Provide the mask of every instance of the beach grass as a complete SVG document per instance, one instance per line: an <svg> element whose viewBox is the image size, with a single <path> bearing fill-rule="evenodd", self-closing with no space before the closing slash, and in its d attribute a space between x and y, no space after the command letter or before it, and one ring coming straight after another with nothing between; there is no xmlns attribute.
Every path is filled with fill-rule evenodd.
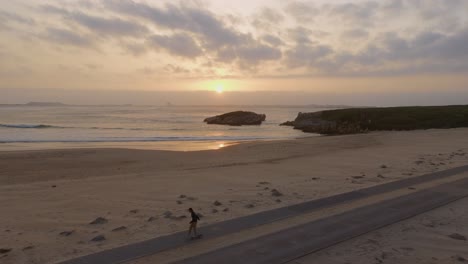
<svg viewBox="0 0 468 264"><path fill-rule="evenodd" d="M422 106L400 107L376 108L356 108L332 110L323 111L321 114L321 119L338 123L356 124L363 130L375 131L382 130L413 130L422 129L449 128L468 127L468 105L453 105L451 106Z"/></svg>

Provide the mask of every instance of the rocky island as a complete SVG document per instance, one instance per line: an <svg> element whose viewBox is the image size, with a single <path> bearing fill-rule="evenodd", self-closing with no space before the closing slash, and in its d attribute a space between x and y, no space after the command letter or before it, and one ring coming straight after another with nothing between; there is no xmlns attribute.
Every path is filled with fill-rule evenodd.
<svg viewBox="0 0 468 264"><path fill-rule="evenodd" d="M261 125L262 122L266 120L266 114L258 114L253 112L245 111L235 111L215 116L204 119L207 124L214 124L234 126L251 125Z"/></svg>
<svg viewBox="0 0 468 264"><path fill-rule="evenodd" d="M369 131L392 130L408 130L468 127L468 105L452 105L454 106L403 107L375 108L358 108L331 110L308 113L299 113L294 121L288 121L280 125L291 126L304 132L316 133L328 135L335 135L361 133Z"/></svg>

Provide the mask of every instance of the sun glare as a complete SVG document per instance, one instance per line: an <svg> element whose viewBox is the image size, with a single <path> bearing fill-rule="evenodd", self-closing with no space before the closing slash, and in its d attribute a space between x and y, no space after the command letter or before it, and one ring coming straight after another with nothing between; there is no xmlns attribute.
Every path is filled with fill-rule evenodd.
<svg viewBox="0 0 468 264"><path fill-rule="evenodd" d="M216 87L216 92L219 94L223 93L223 89L224 90L222 85L220 84L219 83Z"/></svg>

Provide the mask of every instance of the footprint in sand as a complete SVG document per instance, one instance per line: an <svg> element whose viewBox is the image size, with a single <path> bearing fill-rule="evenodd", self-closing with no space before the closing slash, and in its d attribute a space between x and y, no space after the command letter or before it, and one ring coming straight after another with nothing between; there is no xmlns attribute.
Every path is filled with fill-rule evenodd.
<svg viewBox="0 0 468 264"><path fill-rule="evenodd" d="M90 240L92 242L100 242L106 240L106 239L104 235L99 235L95 237Z"/></svg>
<svg viewBox="0 0 468 264"><path fill-rule="evenodd" d="M128 228L125 226L122 226L115 228L110 231L115 232L126 230Z"/></svg>
<svg viewBox="0 0 468 264"><path fill-rule="evenodd" d="M5 254L13 250L10 248L0 248L0 254Z"/></svg>
<svg viewBox="0 0 468 264"><path fill-rule="evenodd" d="M278 196L283 196L283 194L279 191L276 189L272 189L271 191L271 195L273 196L280 197Z"/></svg>
<svg viewBox="0 0 468 264"><path fill-rule="evenodd" d="M88 224L91 224L89 225L104 224L108 222L108 220L107 219L102 217L99 217L97 218Z"/></svg>
<svg viewBox="0 0 468 264"><path fill-rule="evenodd" d="M453 233L453 234L447 236L455 240L459 240L466 241L467 239L466 237L462 235L457 233Z"/></svg>
<svg viewBox="0 0 468 264"><path fill-rule="evenodd" d="M75 231L76 230L73 230L69 231L64 231L58 234L61 236L67 236L65 237L72 235Z"/></svg>

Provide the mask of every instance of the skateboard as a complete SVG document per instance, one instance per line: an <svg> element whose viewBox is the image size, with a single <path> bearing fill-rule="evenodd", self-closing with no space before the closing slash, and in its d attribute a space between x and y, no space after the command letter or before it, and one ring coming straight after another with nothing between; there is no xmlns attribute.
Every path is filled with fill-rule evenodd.
<svg viewBox="0 0 468 264"><path fill-rule="evenodd" d="M201 234L200 234L195 237L190 237L188 240L190 241L200 239L204 236Z"/></svg>

